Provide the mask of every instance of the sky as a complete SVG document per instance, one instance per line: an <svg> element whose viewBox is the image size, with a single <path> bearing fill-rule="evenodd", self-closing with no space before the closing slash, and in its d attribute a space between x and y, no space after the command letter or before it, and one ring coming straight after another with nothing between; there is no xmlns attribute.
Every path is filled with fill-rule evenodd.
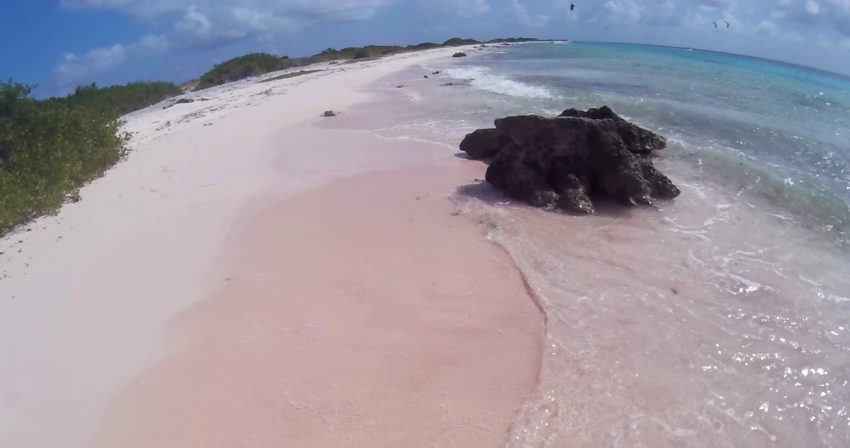
<svg viewBox="0 0 850 448"><path fill-rule="evenodd" d="M371 43L410 44L427 41L440 42L455 35L482 39L515 36L670 45L729 52L784 61L850 75L850 0L359 0L4 0L0 20L0 78L37 85L37 96L61 95L72 91L75 86L94 82L103 85L139 80L165 80L179 82L195 78L216 63L247 52L262 51L291 56L309 55L330 47L338 48Z"/></svg>

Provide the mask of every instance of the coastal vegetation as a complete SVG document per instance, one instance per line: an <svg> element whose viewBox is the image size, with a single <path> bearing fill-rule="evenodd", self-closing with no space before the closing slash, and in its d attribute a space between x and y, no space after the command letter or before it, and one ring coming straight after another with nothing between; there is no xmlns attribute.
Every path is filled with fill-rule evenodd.
<svg viewBox="0 0 850 448"><path fill-rule="evenodd" d="M182 92L175 84L160 82L138 82L125 85L100 88L93 84L79 87L66 97L37 100L30 95L33 87L9 81L0 85L0 234L4 234L16 226L38 216L56 211L65 201L76 199L81 186L103 173L126 154L126 136L119 131L119 116L145 107Z"/></svg>
<svg viewBox="0 0 850 448"><path fill-rule="evenodd" d="M73 106L81 106L107 113L116 117L150 106L168 98L182 94L183 90L173 83L158 81L152 82L143 81L139 82L133 82L123 85L116 85L105 87L99 87L94 84L77 87L73 94L66 97L64 101Z"/></svg>
<svg viewBox="0 0 850 448"><path fill-rule="evenodd" d="M32 96L32 86L9 81L0 85L0 235L36 217L54 212L66 201L76 199L81 186L101 175L125 155L127 136L121 133L119 119L122 115L144 108L180 94L189 89L198 90L275 71L301 67L323 62L371 59L393 54L482 43L476 40L454 37L442 43L425 42L413 45L370 45L338 49L330 48L312 56L293 58L265 53L251 53L234 58L216 65L196 81L179 86L169 82L134 82L123 85L100 87L94 84L79 86L68 96L37 99ZM282 79L313 73L317 70L303 70L271 78ZM533 39L520 38L492 40L486 43L529 41Z"/></svg>
<svg viewBox="0 0 850 448"><path fill-rule="evenodd" d="M478 44L483 43L473 39L453 37L440 44L429 42L406 46L390 45L368 45L360 47L348 47L341 49L329 48L317 54L305 57L293 58L265 53L252 53L236 57L216 65L212 69L201 76L194 90L199 90L275 71L290 69L318 63L345 60L359 60L380 57L388 55L436 48Z"/></svg>
<svg viewBox="0 0 850 448"><path fill-rule="evenodd" d="M261 74L284 69L290 67L287 56L282 57L266 53L250 53L226 61L216 65L210 70L201 76L195 90L199 90Z"/></svg>

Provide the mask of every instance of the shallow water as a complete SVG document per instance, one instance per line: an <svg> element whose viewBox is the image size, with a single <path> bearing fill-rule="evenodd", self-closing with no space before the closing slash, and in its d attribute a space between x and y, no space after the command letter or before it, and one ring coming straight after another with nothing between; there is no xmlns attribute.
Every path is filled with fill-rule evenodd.
<svg viewBox="0 0 850 448"><path fill-rule="evenodd" d="M652 209L623 210L603 206L596 217L571 217L509 203L486 185L472 180L456 194L460 210L488 226L490 239L507 249L526 278L547 318L547 345L538 392L530 398L511 431L511 447L624 446L848 446L850 442L850 266L845 235L850 219L850 147L845 134L850 127L850 81L841 77L782 64L723 54L648 46L570 43L521 45L489 50L448 66L415 68L381 83L382 100L355 111L334 125L372 129L383 135L430 140L454 149L464 134L507 113L555 113L568 107L590 107L607 104L631 119L670 137L670 146L655 163L683 189L682 197Z"/></svg>

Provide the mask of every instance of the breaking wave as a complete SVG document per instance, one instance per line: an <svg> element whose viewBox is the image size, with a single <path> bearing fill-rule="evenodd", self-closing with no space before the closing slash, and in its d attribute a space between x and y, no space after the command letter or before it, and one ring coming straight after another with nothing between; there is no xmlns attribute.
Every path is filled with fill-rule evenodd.
<svg viewBox="0 0 850 448"><path fill-rule="evenodd" d="M512 80L503 76L494 74L487 67L472 66L467 67L461 67L446 69L445 74L453 79L457 80L468 81L470 85L474 88L488 92L511 96L534 99L554 99L557 97L548 89L541 86L537 86L518 81Z"/></svg>

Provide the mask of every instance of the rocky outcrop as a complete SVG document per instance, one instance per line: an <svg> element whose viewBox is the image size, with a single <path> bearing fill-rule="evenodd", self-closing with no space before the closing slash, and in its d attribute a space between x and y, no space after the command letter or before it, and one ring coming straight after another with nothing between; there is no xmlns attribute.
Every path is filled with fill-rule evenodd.
<svg viewBox="0 0 850 448"><path fill-rule="evenodd" d="M453 56L455 58L465 57L467 56L466 53L460 52L456 52L458 53L454 53Z"/></svg>
<svg viewBox="0 0 850 448"><path fill-rule="evenodd" d="M503 148L509 143L508 136L498 129L478 129L464 138L460 145L460 150L466 152L472 159L484 159L493 157Z"/></svg>
<svg viewBox="0 0 850 448"><path fill-rule="evenodd" d="M466 136L459 147L472 159L490 159L486 180L510 197L537 206L551 208L556 207L571 213L585 214L594 213L593 197L601 194L614 198L624 205L650 205L656 199L672 199L680 194L680 190L652 165L651 152L665 148L666 138L628 122L617 115L608 106L584 111L569 108L558 117L550 118L532 115L514 116L496 120L495 128L478 130Z"/></svg>

